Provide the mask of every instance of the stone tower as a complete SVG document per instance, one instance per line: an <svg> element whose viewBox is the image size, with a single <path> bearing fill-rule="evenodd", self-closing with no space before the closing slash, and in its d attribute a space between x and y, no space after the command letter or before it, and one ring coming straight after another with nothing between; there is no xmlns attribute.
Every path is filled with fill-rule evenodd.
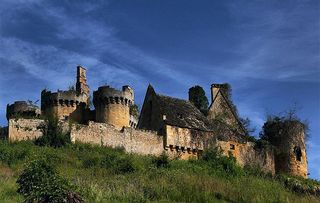
<svg viewBox="0 0 320 203"><path fill-rule="evenodd" d="M121 90L114 89L109 86L103 86L98 88L98 90L93 92L93 103L95 107L96 111L96 122L108 123L114 125L117 129L121 129L125 126L126 127L130 127L130 108L132 104L133 106L134 100L134 94L133 89L128 86L123 86Z"/></svg>
<svg viewBox="0 0 320 203"><path fill-rule="evenodd" d="M41 110L42 114L48 117L54 117L60 120L72 120L80 123L84 123L85 119L85 114L89 104L89 87L86 82L86 69L78 65L77 70L77 75L76 90L72 89L65 91L58 90L57 92L53 92L45 90L41 91Z"/></svg>
<svg viewBox="0 0 320 203"><path fill-rule="evenodd" d="M282 172L297 176L301 176L307 179L307 161L305 139L305 128L304 124L298 121L294 120L288 120L283 122L283 127L279 130L278 135L279 136L278 143L272 143L276 146L275 161L276 172L280 173Z"/></svg>
<svg viewBox="0 0 320 203"><path fill-rule="evenodd" d="M81 66L77 66L77 78L76 87L76 91L78 95L85 94L89 99L89 86L87 84L86 74L86 70L85 68Z"/></svg>

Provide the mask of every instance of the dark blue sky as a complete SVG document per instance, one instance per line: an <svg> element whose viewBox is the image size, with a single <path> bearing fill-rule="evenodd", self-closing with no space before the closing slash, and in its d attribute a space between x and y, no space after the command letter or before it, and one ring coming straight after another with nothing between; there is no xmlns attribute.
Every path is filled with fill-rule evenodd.
<svg viewBox="0 0 320 203"><path fill-rule="evenodd" d="M0 0L0 125L6 125L5 112L6 104L18 100L39 100L41 89L48 88L52 90L65 89L75 82L75 69L78 63L88 68L88 83L93 91L100 85L108 84L117 87L128 84L136 90L136 103L141 105L148 83L152 84L159 93L186 99L189 87L196 84L203 85L210 99L209 88L211 83L229 82L233 88L233 98L242 117L249 117L259 133L267 115L282 112L294 107L298 109L298 116L309 121L311 138L308 142L308 150L309 168L312 178L320 179L320 130L319 126L320 116L320 1L237 1L145 0L115 0L105 1L99 0L91 1L69 0L64 1L10 0Z"/></svg>

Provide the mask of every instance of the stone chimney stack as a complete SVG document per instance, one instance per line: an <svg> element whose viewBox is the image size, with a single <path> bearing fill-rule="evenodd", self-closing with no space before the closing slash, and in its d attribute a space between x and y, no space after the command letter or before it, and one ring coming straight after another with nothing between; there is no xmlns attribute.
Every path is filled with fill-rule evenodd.
<svg viewBox="0 0 320 203"><path fill-rule="evenodd" d="M82 94L86 94L89 98L89 86L87 85L86 74L86 70L85 68L81 66L77 66L77 78L76 87L76 91L78 95Z"/></svg>
<svg viewBox="0 0 320 203"><path fill-rule="evenodd" d="M216 97L217 94L219 90L221 85L219 84L212 84L211 87L211 102L213 102L215 97Z"/></svg>

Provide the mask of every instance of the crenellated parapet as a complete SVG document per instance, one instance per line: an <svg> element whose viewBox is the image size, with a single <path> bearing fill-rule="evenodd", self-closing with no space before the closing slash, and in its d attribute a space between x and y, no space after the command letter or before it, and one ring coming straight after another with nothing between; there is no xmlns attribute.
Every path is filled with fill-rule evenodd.
<svg viewBox="0 0 320 203"><path fill-rule="evenodd" d="M63 91L54 92L43 90L41 93L41 108L44 109L47 107L56 106L63 106L72 107L77 106L83 104L83 105L87 105L87 95L83 94L78 95L75 90Z"/></svg>
<svg viewBox="0 0 320 203"><path fill-rule="evenodd" d="M131 106L132 105L134 100L133 96L133 92L129 86L123 86L122 91L120 90L118 90L109 86L101 86L103 87L99 87L97 91L94 91L93 96L93 102L95 106L102 104L104 105L115 104L119 104L127 106Z"/></svg>
<svg viewBox="0 0 320 203"><path fill-rule="evenodd" d="M57 118L60 120L64 120L71 119L75 121L80 123L84 122L84 112L88 105L88 96L85 94L79 94L74 90L64 91L60 91L54 92L43 90L41 93L41 106L42 114L50 117L52 116Z"/></svg>
<svg viewBox="0 0 320 203"><path fill-rule="evenodd" d="M133 89L128 86L122 86L122 90L118 90L109 86L103 86L98 88L98 90L93 92L93 103L95 107L96 111L96 122L107 123L114 125L116 128L120 129L124 127L130 127L130 106L134 104L134 94Z"/></svg>
<svg viewBox="0 0 320 203"><path fill-rule="evenodd" d="M16 116L25 117L39 117L41 114L41 112L38 106L35 105L25 101L17 101L10 105L8 103L7 108L6 116L8 120L11 118L18 117Z"/></svg>

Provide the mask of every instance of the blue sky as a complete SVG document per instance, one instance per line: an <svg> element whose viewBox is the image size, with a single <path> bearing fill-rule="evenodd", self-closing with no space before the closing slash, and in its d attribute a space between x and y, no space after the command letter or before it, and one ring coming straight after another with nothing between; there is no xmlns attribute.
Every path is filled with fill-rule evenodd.
<svg viewBox="0 0 320 203"><path fill-rule="evenodd" d="M75 69L78 63L88 68L88 81L92 91L101 85L107 84L118 87L129 83L136 91L136 103L142 104L147 85L151 83L159 93L187 99L188 87L197 84L203 86L210 99L209 88L211 83L229 82L233 89L233 99L242 117L249 117L256 128L258 134L268 114L276 114L294 107L298 108L298 116L309 121L311 138L308 142L308 151L309 169L312 178L320 179L320 127L320 17L318 13L320 9L320 1L214 1L176 0L172 1L154 0L113 0L107 1L97 0L89 1L77 0L55 1L29 0L0 0L0 125L6 125L5 112L6 104L18 100L38 100L42 89L47 88L52 90L65 89L75 82Z"/></svg>

